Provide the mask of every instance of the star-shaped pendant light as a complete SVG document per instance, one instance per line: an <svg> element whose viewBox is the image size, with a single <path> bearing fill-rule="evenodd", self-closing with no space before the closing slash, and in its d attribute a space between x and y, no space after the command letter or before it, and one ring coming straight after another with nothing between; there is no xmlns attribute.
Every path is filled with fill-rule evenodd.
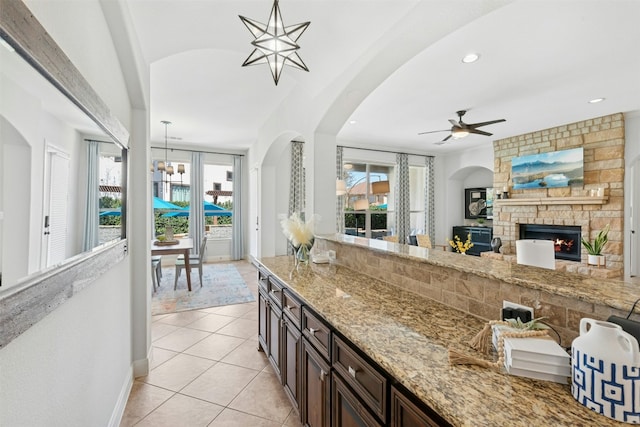
<svg viewBox="0 0 640 427"><path fill-rule="evenodd" d="M278 0L274 1L267 25L242 16L238 16L256 39L251 43L255 48L241 66L245 66L268 63L275 83L277 85L281 75L284 65L289 65L303 70L309 71L297 52L299 46L296 42L311 22L306 22L286 27L283 23L279 7Z"/></svg>

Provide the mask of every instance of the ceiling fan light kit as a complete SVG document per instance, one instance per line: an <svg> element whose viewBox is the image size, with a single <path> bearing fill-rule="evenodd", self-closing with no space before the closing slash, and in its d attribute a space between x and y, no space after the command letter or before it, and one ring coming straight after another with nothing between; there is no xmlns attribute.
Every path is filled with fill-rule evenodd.
<svg viewBox="0 0 640 427"><path fill-rule="evenodd" d="M268 23L264 24L243 16L239 16L242 21L255 38L251 43L255 48L241 66L245 66L268 63L275 84L278 84L284 65L288 65L305 71L309 70L296 51L301 47L296 42L311 22L306 22L285 27L279 9L278 0L274 0Z"/></svg>
<svg viewBox="0 0 640 427"><path fill-rule="evenodd" d="M450 134L442 140L435 143L439 145L443 144L451 138L458 139L464 138L470 134L477 134L487 136L492 136L492 133L480 130L477 128L506 121L505 119L500 119L470 124L463 122L462 117L466 114L466 110L461 110L456 112L458 116L458 121L452 119L448 119L452 126L450 129L423 132L417 133L420 135L442 132L450 132Z"/></svg>

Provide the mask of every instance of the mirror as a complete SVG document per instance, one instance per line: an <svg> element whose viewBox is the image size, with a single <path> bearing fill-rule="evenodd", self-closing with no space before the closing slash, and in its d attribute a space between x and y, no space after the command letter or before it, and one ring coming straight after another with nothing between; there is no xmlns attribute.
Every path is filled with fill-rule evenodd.
<svg viewBox="0 0 640 427"><path fill-rule="evenodd" d="M0 49L0 159L0 290L4 290L24 281L38 273L61 266L68 260L102 245L125 238L125 217L123 185L125 181L127 152L122 148L85 113L20 55L3 42Z"/></svg>

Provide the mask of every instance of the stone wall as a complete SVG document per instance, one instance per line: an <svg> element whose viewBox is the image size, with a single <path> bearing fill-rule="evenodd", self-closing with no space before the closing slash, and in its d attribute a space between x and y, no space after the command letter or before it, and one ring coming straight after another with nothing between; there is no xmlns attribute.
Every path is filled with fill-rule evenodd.
<svg viewBox="0 0 640 427"><path fill-rule="evenodd" d="M317 239L317 246L314 250L336 250L336 263L363 274L478 317L486 321L499 319L503 301L507 300L535 308L535 317L545 317L545 321L560 335L563 346L568 346L579 334L580 320L585 317L601 320L605 320L612 315L623 317L627 316L627 311L610 307L603 303L599 304L585 301L577 297L563 296L548 292L460 271L444 265L440 266L411 259L405 256L397 256L391 251L387 253L351 244L346 244L324 239ZM633 320L638 320L635 314ZM465 256L472 259L477 257Z"/></svg>
<svg viewBox="0 0 640 427"><path fill-rule="evenodd" d="M582 226L582 235L593 239L601 229L610 223L609 241L603 251L606 258L606 272L586 266L587 254L583 247L581 252L582 262L563 262L557 264L570 271L610 277L622 274L623 266L624 171L625 130L623 114L619 113L500 140L494 141L494 187L501 189L507 185L510 189L509 199L542 198L543 202L539 205L501 205L499 200L494 204L493 236L502 238L502 254L515 255L515 242L518 238L520 223L537 224L574 225ZM515 190L511 189L511 158L520 156L571 149L580 147L584 148L584 186L559 188ZM603 204L585 204L571 201L570 197L582 197L590 194L591 189L603 188L607 201ZM544 204L544 198L569 198L566 204Z"/></svg>

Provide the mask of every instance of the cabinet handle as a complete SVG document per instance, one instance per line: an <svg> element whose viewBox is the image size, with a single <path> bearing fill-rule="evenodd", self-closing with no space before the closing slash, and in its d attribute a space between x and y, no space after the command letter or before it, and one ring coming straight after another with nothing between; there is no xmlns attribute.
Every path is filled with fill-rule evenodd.
<svg viewBox="0 0 640 427"><path fill-rule="evenodd" d="M356 378L356 374L358 370L357 368L355 369L350 366L348 366L348 371L350 375L354 378Z"/></svg>
<svg viewBox="0 0 640 427"><path fill-rule="evenodd" d="M327 374L324 370L321 369L320 376L319 378L321 382L324 382L326 378Z"/></svg>
<svg viewBox="0 0 640 427"><path fill-rule="evenodd" d="M286 309L290 311L292 311L294 307L287 305L286 304Z"/></svg>
<svg viewBox="0 0 640 427"><path fill-rule="evenodd" d="M314 336L315 338L315 334L318 330L313 328L309 328L309 331L310 335Z"/></svg>
<svg viewBox="0 0 640 427"><path fill-rule="evenodd" d="M280 292L282 291L278 290L273 289L269 292L272 294L275 294Z"/></svg>

